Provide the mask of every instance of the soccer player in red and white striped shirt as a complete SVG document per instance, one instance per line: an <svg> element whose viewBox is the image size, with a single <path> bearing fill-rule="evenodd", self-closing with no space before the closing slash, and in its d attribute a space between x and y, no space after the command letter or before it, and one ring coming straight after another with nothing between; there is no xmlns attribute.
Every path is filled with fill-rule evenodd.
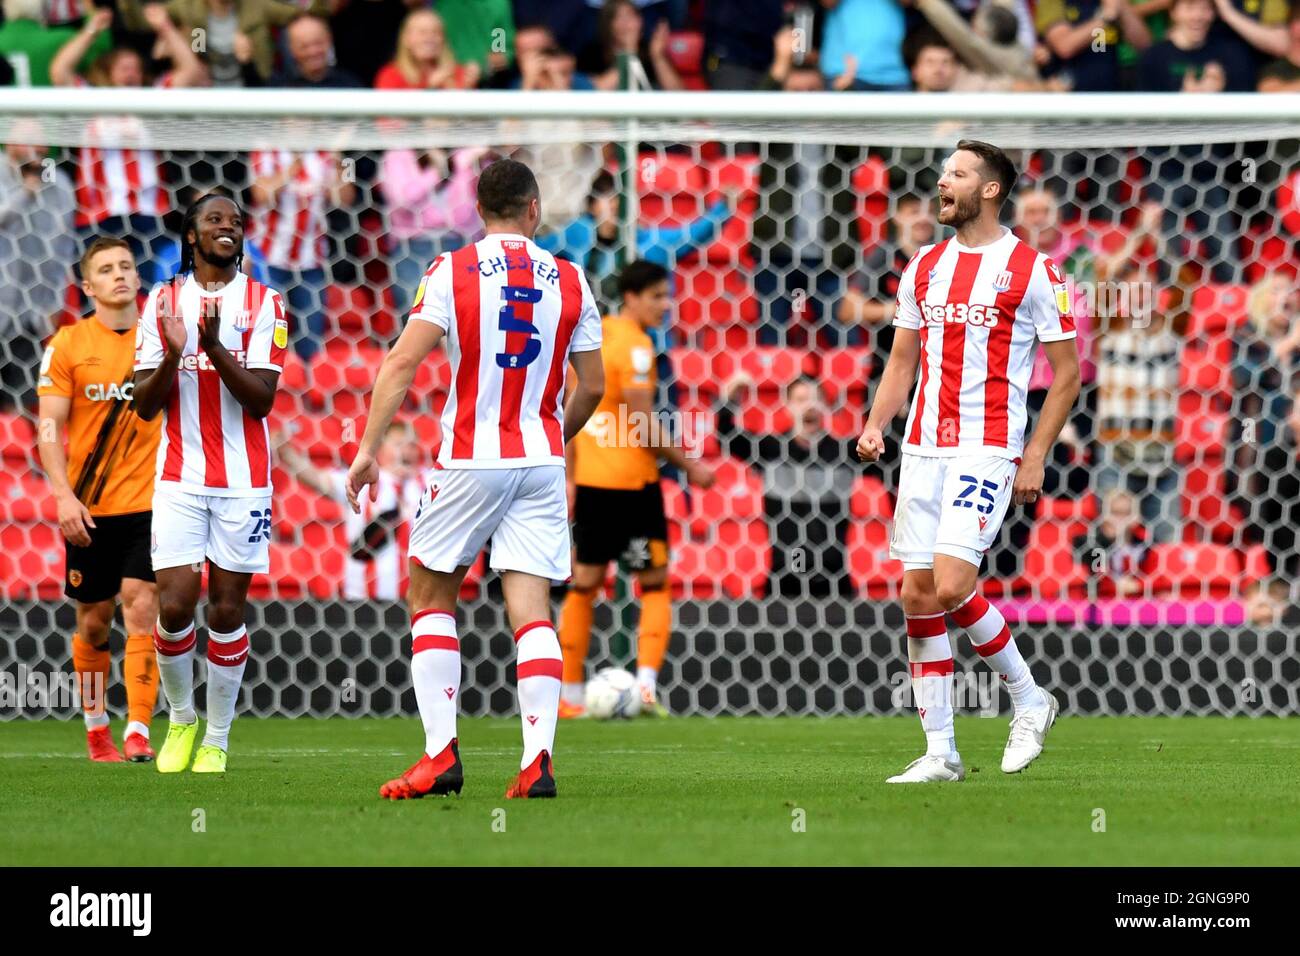
<svg viewBox="0 0 1300 956"><path fill-rule="evenodd" d="M170 729L158 758L159 772L177 772L187 768L198 725L193 703L194 613L200 596L202 564L208 563L207 728L192 768L195 772L225 772L229 736L249 648L245 619L246 597L252 574L268 572L271 517L271 454L266 417L272 408L288 342L288 325L280 295L239 271L244 236L243 213L233 199L210 193L193 203L182 222L182 273L152 291L138 327L134 396L137 413L146 420L164 413L163 437L158 451L154 501L152 561L158 586L160 613L154 636L161 682L170 707Z"/></svg>
<svg viewBox="0 0 1300 956"><path fill-rule="evenodd" d="M412 677L425 732L424 754L408 771L381 786L380 795L394 800L460 791L463 779L455 726L461 667L455 615L461 580L490 538L492 567L500 573L508 617L516 635L518 692L524 748L520 771L506 797L553 797L556 792L552 760L562 675L561 647L550 617L550 586L572 574L564 446L584 425L604 394L600 317L584 275L577 266L544 251L531 240L541 220L540 196L533 172L515 160L499 160L481 173L476 201L487 232L481 241L435 259L418 289L410 320L377 375L366 429L348 477L348 498L355 511L366 486L373 501L380 472L375 453L421 362L445 338L452 368L453 387L442 413L442 442L434 477L422 498L410 536L409 604L412 616ZM578 380L566 402L565 378L571 362Z"/></svg>
<svg viewBox="0 0 1300 956"><path fill-rule="evenodd" d="M857 450L863 461L876 461L884 450L882 430L906 401L919 367L920 375L905 431L891 551L904 565L902 592L912 687L927 740L927 752L889 783L960 781L966 775L954 739L952 703L953 661L945 614L966 631L976 652L1005 680L1015 710L1001 768L1010 774L1022 770L1039 755L1059 709L1057 699L1036 684L1000 612L979 594L976 584L983 555L993 541L1009 504L1034 503L1041 493L1046 458L1079 394L1079 366L1069 292L1053 262L999 224L999 211L1018 177L1006 153L986 143L963 140L945 163L938 185L941 224L955 228L955 237L921 248L905 269L899 284L893 347ZM1025 444L1026 393L1038 342L1042 343L1054 376L1032 437Z"/></svg>

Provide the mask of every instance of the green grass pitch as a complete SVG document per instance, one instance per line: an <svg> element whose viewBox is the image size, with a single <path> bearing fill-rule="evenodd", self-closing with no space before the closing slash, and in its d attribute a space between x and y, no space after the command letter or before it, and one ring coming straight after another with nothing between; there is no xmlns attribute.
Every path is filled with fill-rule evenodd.
<svg viewBox="0 0 1300 956"><path fill-rule="evenodd" d="M997 769L1007 728L1005 719L958 718L958 739L970 774L965 784L890 788L882 780L918 755L923 737L914 718L703 718L561 724L556 759L559 800L505 801L502 793L518 761L519 731L516 719L462 719L459 736L467 775L463 796L388 804L377 797L378 785L410 764L422 740L417 720L236 720L227 776L159 775L152 765L91 765L85 758L81 721L0 724L0 862L34 865L384 865L629 864L880 865L1295 865L1300 862L1300 722L1271 719L1064 718L1053 731L1043 757L1025 773L1010 778ZM161 741L166 722L159 720L153 734Z"/></svg>

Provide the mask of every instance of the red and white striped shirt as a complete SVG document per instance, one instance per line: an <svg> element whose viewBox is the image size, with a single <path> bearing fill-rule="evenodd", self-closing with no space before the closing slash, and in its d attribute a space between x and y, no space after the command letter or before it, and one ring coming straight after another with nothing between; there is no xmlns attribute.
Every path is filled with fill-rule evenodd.
<svg viewBox="0 0 1300 956"><path fill-rule="evenodd" d="M922 350L919 376L905 433L904 452L930 456L949 456L977 451L1014 460L1021 455L1027 418L1026 395L1037 343L1075 338L1069 292L1053 261L1007 231L997 242L971 249L952 239L921 248L908 265L900 280L894 326L920 331Z"/></svg>
<svg viewBox="0 0 1300 956"><path fill-rule="evenodd" d="M87 16L80 0L44 0L43 5L44 22L47 27L78 23Z"/></svg>
<svg viewBox="0 0 1300 956"><path fill-rule="evenodd" d="M288 339L288 324L280 294L241 273L213 297L205 296L191 274L177 290L173 283L160 284L150 293L138 325L135 371L155 369L163 362L165 347L156 305L161 294L179 301L179 309L188 333L175 382L163 408L164 426L157 457L156 480L188 493L228 497L271 494L268 422L250 415L232 395L198 344L198 322L204 297L220 299L220 341L244 368L282 371Z"/></svg>
<svg viewBox="0 0 1300 956"><path fill-rule="evenodd" d="M297 159L301 165L294 177L277 194L273 205L252 204L248 218L247 238L263 252L268 265L281 269L304 270L322 267L325 255L329 191L336 178L336 156L328 151L296 152L285 150L254 151L249 158L254 178L276 176L289 169Z"/></svg>
<svg viewBox="0 0 1300 956"><path fill-rule="evenodd" d="M145 124L138 116L100 116L88 122L85 145L78 150L75 225L79 227L95 224L112 217L137 215L161 216L167 212L167 198L159 168L160 158L154 150L147 147L148 138ZM160 88L171 87L171 74L166 74L153 85ZM84 79L78 78L77 88L89 86Z"/></svg>
<svg viewBox="0 0 1300 956"><path fill-rule="evenodd" d="M521 235L492 234L476 243L438 257L427 270L416 295L410 318L432 322L445 330L453 383L441 417L443 440L436 461L443 468L493 468L564 464L563 405L569 353L598 350L601 345L601 319L585 276L572 262L554 257Z"/></svg>

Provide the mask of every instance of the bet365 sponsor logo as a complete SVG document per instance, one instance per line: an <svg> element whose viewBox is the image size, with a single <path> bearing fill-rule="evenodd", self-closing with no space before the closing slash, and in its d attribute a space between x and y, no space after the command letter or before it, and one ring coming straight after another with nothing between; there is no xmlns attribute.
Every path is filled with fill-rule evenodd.
<svg viewBox="0 0 1300 956"><path fill-rule="evenodd" d="M964 324L977 327L994 328L998 323L1000 310L997 306L957 302L953 303L936 304L922 303L921 307L925 322L932 324Z"/></svg>
<svg viewBox="0 0 1300 956"><path fill-rule="evenodd" d="M151 931L152 894L145 892L101 893L83 892L74 884L68 893L56 893L51 898L50 925L57 928L129 928L134 936L148 936Z"/></svg>

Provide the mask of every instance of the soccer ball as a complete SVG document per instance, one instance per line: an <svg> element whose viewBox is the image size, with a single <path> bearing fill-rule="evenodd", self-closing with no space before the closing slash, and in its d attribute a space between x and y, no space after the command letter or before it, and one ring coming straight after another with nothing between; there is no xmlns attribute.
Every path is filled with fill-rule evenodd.
<svg viewBox="0 0 1300 956"><path fill-rule="evenodd" d="M641 698L636 679L629 671L614 666L597 672L586 685L585 704L587 712L591 717L599 719L628 718L637 716L641 708Z"/></svg>

